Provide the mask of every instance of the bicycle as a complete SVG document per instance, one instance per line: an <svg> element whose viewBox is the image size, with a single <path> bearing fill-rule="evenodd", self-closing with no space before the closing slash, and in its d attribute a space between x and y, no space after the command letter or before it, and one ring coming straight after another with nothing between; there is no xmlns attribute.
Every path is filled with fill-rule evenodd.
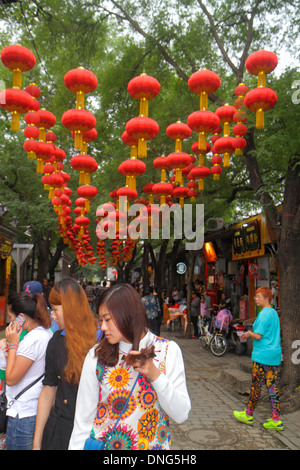
<svg viewBox="0 0 300 470"><path fill-rule="evenodd" d="M198 323L200 344L203 349L209 349L216 356L222 356L227 352L228 348L228 343L226 339L215 327L215 320L213 316L207 316L200 319Z"/></svg>

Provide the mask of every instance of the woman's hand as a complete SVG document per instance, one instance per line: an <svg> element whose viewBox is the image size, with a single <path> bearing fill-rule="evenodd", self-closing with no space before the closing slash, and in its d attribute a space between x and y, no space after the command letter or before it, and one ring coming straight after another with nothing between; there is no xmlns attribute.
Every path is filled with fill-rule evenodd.
<svg viewBox="0 0 300 470"><path fill-rule="evenodd" d="M152 358L141 361L138 356L142 354L138 351L132 351L134 350L130 351L129 355L136 356L136 360L131 362L134 369L138 372L146 376L150 381L154 381L159 377L160 373L160 372L154 364Z"/></svg>
<svg viewBox="0 0 300 470"><path fill-rule="evenodd" d="M17 344L20 342L20 338L22 330L22 329L18 332L17 333L16 326L13 322L11 323L10 323L6 329L5 335L8 343Z"/></svg>

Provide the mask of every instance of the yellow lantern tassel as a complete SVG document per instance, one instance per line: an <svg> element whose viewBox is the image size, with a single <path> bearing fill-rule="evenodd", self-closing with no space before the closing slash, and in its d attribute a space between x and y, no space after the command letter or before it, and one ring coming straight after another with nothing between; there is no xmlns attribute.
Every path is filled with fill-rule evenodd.
<svg viewBox="0 0 300 470"><path fill-rule="evenodd" d="M140 116L148 116L148 101L144 96L140 101Z"/></svg>
<svg viewBox="0 0 300 470"><path fill-rule="evenodd" d="M76 108L79 109L84 109L84 92L80 91L79 90L76 94Z"/></svg>
<svg viewBox="0 0 300 470"><path fill-rule="evenodd" d="M200 95L200 110L206 110L208 107L208 96L206 92L201 92Z"/></svg>
<svg viewBox="0 0 300 470"><path fill-rule="evenodd" d="M81 154L87 154L87 142L83 141L82 140Z"/></svg>
<svg viewBox="0 0 300 470"><path fill-rule="evenodd" d="M90 185L90 173L87 173L86 171L84 179L85 183L83 184L87 185Z"/></svg>
<svg viewBox="0 0 300 470"><path fill-rule="evenodd" d="M199 191L203 191L204 189L204 183L203 179L199 179L198 182L198 189Z"/></svg>
<svg viewBox="0 0 300 470"><path fill-rule="evenodd" d="M256 111L256 128L259 129L263 129L264 127L264 113L261 107L260 109Z"/></svg>
<svg viewBox="0 0 300 470"><path fill-rule="evenodd" d="M230 134L230 126L229 122L225 122L224 124L223 131L223 135L225 136L229 136Z"/></svg>
<svg viewBox="0 0 300 470"><path fill-rule="evenodd" d="M137 147L135 146L131 146L131 150L130 157L132 159L136 159L137 157Z"/></svg>
<svg viewBox="0 0 300 470"><path fill-rule="evenodd" d="M195 197L191 197L190 200L191 204L192 203L196 202L196 198Z"/></svg>
<svg viewBox="0 0 300 470"><path fill-rule="evenodd" d="M154 198L152 193L150 193L149 196L149 205L153 204L154 202Z"/></svg>
<svg viewBox="0 0 300 470"><path fill-rule="evenodd" d="M200 132L198 138L198 144L199 150L206 151L206 136L204 132Z"/></svg>
<svg viewBox="0 0 300 470"><path fill-rule="evenodd" d="M241 155L243 154L242 149L237 148L236 150L235 148L235 155L238 155L236 156Z"/></svg>
<svg viewBox="0 0 300 470"><path fill-rule="evenodd" d="M143 138L138 140L138 156L141 158L146 158L147 156L147 141Z"/></svg>
<svg viewBox="0 0 300 470"><path fill-rule="evenodd" d="M41 159L37 159L36 173L43 173L43 160Z"/></svg>
<svg viewBox="0 0 300 470"><path fill-rule="evenodd" d="M21 89L22 87L22 74L21 70L17 68L13 70L13 88L17 88Z"/></svg>
<svg viewBox="0 0 300 470"><path fill-rule="evenodd" d="M257 87L266 87L266 78L265 73L266 72L263 71L259 72L258 76Z"/></svg>
<svg viewBox="0 0 300 470"><path fill-rule="evenodd" d="M223 166L225 167L229 167L230 157L230 153L224 153L224 162Z"/></svg>
<svg viewBox="0 0 300 470"><path fill-rule="evenodd" d="M82 134L80 130L76 130L74 134L74 148L80 150L82 146Z"/></svg>
<svg viewBox="0 0 300 470"><path fill-rule="evenodd" d="M50 199L54 198L54 187L50 187L48 197Z"/></svg>
<svg viewBox="0 0 300 470"><path fill-rule="evenodd" d="M213 180L216 181L220 180L220 175L218 174L214 174L213 176Z"/></svg>
<svg viewBox="0 0 300 470"><path fill-rule="evenodd" d="M85 208L87 211L88 213L90 209L90 200L86 198L85 201Z"/></svg>
<svg viewBox="0 0 300 470"><path fill-rule="evenodd" d="M165 182L166 180L166 171L167 170L163 169L161 171L161 182Z"/></svg>
<svg viewBox="0 0 300 470"><path fill-rule="evenodd" d="M11 120L11 131L19 131L20 129L20 114L16 111L12 111L11 114L12 119Z"/></svg>
<svg viewBox="0 0 300 470"><path fill-rule="evenodd" d="M165 204L166 203L166 199L165 195L161 195L163 196L160 196L160 205Z"/></svg>
<svg viewBox="0 0 300 470"><path fill-rule="evenodd" d="M204 164L204 154L200 153L198 156L198 162L199 166L203 166Z"/></svg>
<svg viewBox="0 0 300 470"><path fill-rule="evenodd" d="M175 173L175 182L180 184L182 180L182 173L180 168L176 168Z"/></svg>
<svg viewBox="0 0 300 470"><path fill-rule="evenodd" d="M84 185L84 171L80 171L79 181L79 185Z"/></svg>
<svg viewBox="0 0 300 470"><path fill-rule="evenodd" d="M182 141L180 139L176 139L175 144L175 152L179 151L180 153L182 149Z"/></svg>
<svg viewBox="0 0 300 470"><path fill-rule="evenodd" d="M27 158L30 159L36 159L36 156L35 152L31 151L29 152L27 152Z"/></svg>
<svg viewBox="0 0 300 470"><path fill-rule="evenodd" d="M184 205L184 199L185 198L181 197L179 199L179 204L181 207L182 209Z"/></svg>

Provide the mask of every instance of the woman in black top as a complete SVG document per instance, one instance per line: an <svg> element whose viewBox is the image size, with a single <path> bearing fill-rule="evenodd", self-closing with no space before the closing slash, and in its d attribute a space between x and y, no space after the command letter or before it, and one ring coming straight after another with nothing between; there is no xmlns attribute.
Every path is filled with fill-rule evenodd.
<svg viewBox="0 0 300 470"><path fill-rule="evenodd" d="M91 310L85 293L79 284L73 279L64 279L51 290L49 297L49 301L53 309L52 317L59 324L60 330L56 331L48 345L46 357L46 368L42 391L39 399L33 448L35 450L67 450L73 426L77 393L82 366L86 355L89 350L97 341L95 318Z"/></svg>

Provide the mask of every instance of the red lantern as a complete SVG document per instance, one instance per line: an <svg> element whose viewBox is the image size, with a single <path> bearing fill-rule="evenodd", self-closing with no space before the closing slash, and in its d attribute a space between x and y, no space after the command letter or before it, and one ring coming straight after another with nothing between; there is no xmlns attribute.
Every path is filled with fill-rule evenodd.
<svg viewBox="0 0 300 470"><path fill-rule="evenodd" d="M127 160L126 160L120 164L118 170L121 174L126 176L126 185L131 189L135 190L136 188L136 177L141 175L145 173L146 169L146 165L141 160L135 159L129 159Z"/></svg>
<svg viewBox="0 0 300 470"><path fill-rule="evenodd" d="M224 167L229 167L230 153L234 153L234 149L233 144L234 138L229 136L225 136L216 141L214 145L214 149L215 153L224 155Z"/></svg>
<svg viewBox="0 0 300 470"><path fill-rule="evenodd" d="M84 109L84 98L85 94L92 92L97 86L98 80L95 74L90 71L85 69L82 67L78 67L67 72L64 77L64 81L65 85L71 92L76 93L76 109Z"/></svg>
<svg viewBox="0 0 300 470"><path fill-rule="evenodd" d="M26 113L32 106L32 97L26 92L22 90L15 88L4 89L0 94L0 106L11 113L11 131L18 131L20 128L20 114Z"/></svg>
<svg viewBox="0 0 300 470"><path fill-rule="evenodd" d="M214 93L220 87L221 81L219 76L215 72L205 69L196 72L191 75L188 81L188 85L191 91L196 94L200 95L200 110L207 109L208 105L208 94Z"/></svg>
<svg viewBox="0 0 300 470"><path fill-rule="evenodd" d="M180 183L182 182L182 171L180 171L191 163L191 158L189 154L182 152L176 152L169 154L167 157L167 162L169 167L175 169L175 182Z"/></svg>
<svg viewBox="0 0 300 470"><path fill-rule="evenodd" d="M149 183L145 185L144 184L143 191L144 193L149 194L149 204L153 204L153 189L154 183Z"/></svg>
<svg viewBox="0 0 300 470"><path fill-rule="evenodd" d="M153 77L147 75L143 73L139 76L132 79L128 84L127 90L134 99L140 100L140 107L139 116L148 116L148 101L152 99L157 96L160 91L160 83Z"/></svg>
<svg viewBox="0 0 300 470"><path fill-rule="evenodd" d="M166 197L168 196L172 196L173 194L173 188L171 183L163 182L158 183L154 184L152 189L154 194L158 195L160 198L160 205L165 204L166 202Z"/></svg>
<svg viewBox="0 0 300 470"><path fill-rule="evenodd" d="M90 130L82 133L82 153L85 154L87 153L87 143L89 143L93 141L97 138L97 131L94 127Z"/></svg>
<svg viewBox="0 0 300 470"><path fill-rule="evenodd" d="M47 110L43 108L37 111L37 112L39 119L39 123L38 125L40 133L39 138L40 141L45 141L46 137L46 129L49 129L54 126L56 122L56 118L54 114Z"/></svg>
<svg viewBox="0 0 300 470"><path fill-rule="evenodd" d="M234 92L237 97L244 97L249 90L249 89L244 83L240 83L235 89Z"/></svg>
<svg viewBox="0 0 300 470"><path fill-rule="evenodd" d="M123 143L131 148L131 152L130 157L132 158L136 158L137 156L137 154L138 140L136 140L130 137L128 133L125 131L124 131L121 138L122 138Z"/></svg>
<svg viewBox="0 0 300 470"><path fill-rule="evenodd" d="M61 173L53 173L50 178L49 187L50 185L49 196L48 194L49 199L52 199L54 195L54 191L56 188L58 189L62 187L64 183L64 179Z"/></svg>
<svg viewBox="0 0 300 470"><path fill-rule="evenodd" d="M233 122L233 117L236 112L236 108L233 106L228 105L230 104L225 104L225 105L218 108L215 112L216 114L219 118L220 122L224 124L223 133L224 136L229 136L230 134L230 123Z"/></svg>
<svg viewBox="0 0 300 470"><path fill-rule="evenodd" d="M245 139L242 137L235 137L233 141L233 147L235 150L235 155L242 155L242 150L246 147L247 143L246 139Z"/></svg>
<svg viewBox="0 0 300 470"><path fill-rule="evenodd" d="M222 169L220 165L222 164L222 158L220 155L216 154L215 153L211 159L211 162L213 166L211 169L211 174L213 174L213 180L219 180L222 172Z"/></svg>
<svg viewBox="0 0 300 470"><path fill-rule="evenodd" d="M206 134L214 131L214 129L218 126L220 121L218 116L214 113L210 111L204 110L194 112L188 117L187 122L188 126L194 131L199 133L199 149L205 151L206 149Z"/></svg>
<svg viewBox="0 0 300 470"><path fill-rule="evenodd" d="M96 172L98 168L98 164L94 158L88 155L80 154L82 155L77 155L71 158L70 163L73 169L80 172L79 181L79 185L89 185L90 183L90 174Z"/></svg>
<svg viewBox="0 0 300 470"><path fill-rule="evenodd" d="M80 228L79 237L83 237L82 236L84 233L86 227L90 224L90 220L88 217L84 216L80 216L75 218L75 224L77 224Z"/></svg>
<svg viewBox="0 0 300 470"><path fill-rule="evenodd" d="M184 199L188 197L189 195L189 188L182 186L180 186L173 189L173 197L179 198L179 203L182 208L184 204Z"/></svg>
<svg viewBox="0 0 300 470"><path fill-rule="evenodd" d="M35 148L35 152L37 160L37 164L36 171L38 173L42 173L43 171L43 162L49 160L54 153L55 152L55 148L54 144L43 142L37 142L37 144Z"/></svg>
<svg viewBox="0 0 300 470"><path fill-rule="evenodd" d="M156 121L148 117L141 116L130 119L126 124L125 128L130 137L138 141L138 156L141 158L145 158L147 155L147 141L152 139L156 137L159 131L159 127Z"/></svg>
<svg viewBox="0 0 300 470"><path fill-rule="evenodd" d="M199 142L198 141L194 142L191 148L194 154L198 155L198 164L201 165L199 166L204 165L204 155L210 152L211 150L211 146L207 141L206 144L206 150L201 150L199 147Z"/></svg>
<svg viewBox="0 0 300 470"><path fill-rule="evenodd" d="M30 140L26 140L23 145L24 150L27 152L27 158L30 159L36 159L36 156L35 151L38 145L38 142L33 139L28 139Z"/></svg>
<svg viewBox="0 0 300 470"><path fill-rule="evenodd" d="M244 101L247 108L256 113L256 129L264 129L264 112L274 107L277 101L277 97L276 93L272 89L265 87L260 87L252 90L247 93Z"/></svg>
<svg viewBox="0 0 300 470"><path fill-rule="evenodd" d="M153 161L153 165L157 170L161 171L161 182L162 182L166 181L167 173L166 175L167 170L168 170L171 168L169 164L168 159L165 155L160 156L162 157L158 157Z"/></svg>
<svg viewBox="0 0 300 470"><path fill-rule="evenodd" d="M248 57L245 63L246 69L250 74L258 76L257 86L260 87L260 86L265 87L266 85L266 79L265 75L271 73L276 67L278 63L278 59L275 53L268 51L264 50L260 50L253 53Z"/></svg>
<svg viewBox="0 0 300 470"><path fill-rule="evenodd" d="M65 112L62 117L61 121L64 126L71 131L74 131L74 149L82 149L82 133L86 132L94 128L96 124L96 120L92 113L86 110L82 109L72 109Z"/></svg>
<svg viewBox="0 0 300 470"><path fill-rule="evenodd" d="M137 191L127 186L126 186L118 189L117 192L118 199L125 197L127 198L126 205L126 206L122 208L124 210L122 211L128 212L129 208L129 201L136 199L137 195Z"/></svg>
<svg viewBox="0 0 300 470"><path fill-rule="evenodd" d="M1 50L1 59L4 65L9 69L13 71L13 87L22 88L22 72L26 72L32 69L36 63L36 59L34 55L30 50L23 46L19 45L10 45Z"/></svg>
<svg viewBox="0 0 300 470"><path fill-rule="evenodd" d="M204 166L199 166L193 168L190 173L192 178L195 180L198 180L198 187L199 191L203 191L204 189L204 179L208 178L210 176L211 172L212 171L208 168Z"/></svg>
<svg viewBox="0 0 300 470"><path fill-rule="evenodd" d="M182 123L181 121L177 121L177 122L172 124L167 127L166 132L167 136L172 139L175 140L175 152L180 151L181 153L182 149L182 140L184 140L190 137L191 133L191 131L190 127L186 124Z"/></svg>
<svg viewBox="0 0 300 470"><path fill-rule="evenodd" d="M88 212L90 209L90 199L96 196L98 192L97 188L93 186L87 185L82 185L84 186L79 186L77 189L77 193L79 197L81 197L85 199L85 207Z"/></svg>

